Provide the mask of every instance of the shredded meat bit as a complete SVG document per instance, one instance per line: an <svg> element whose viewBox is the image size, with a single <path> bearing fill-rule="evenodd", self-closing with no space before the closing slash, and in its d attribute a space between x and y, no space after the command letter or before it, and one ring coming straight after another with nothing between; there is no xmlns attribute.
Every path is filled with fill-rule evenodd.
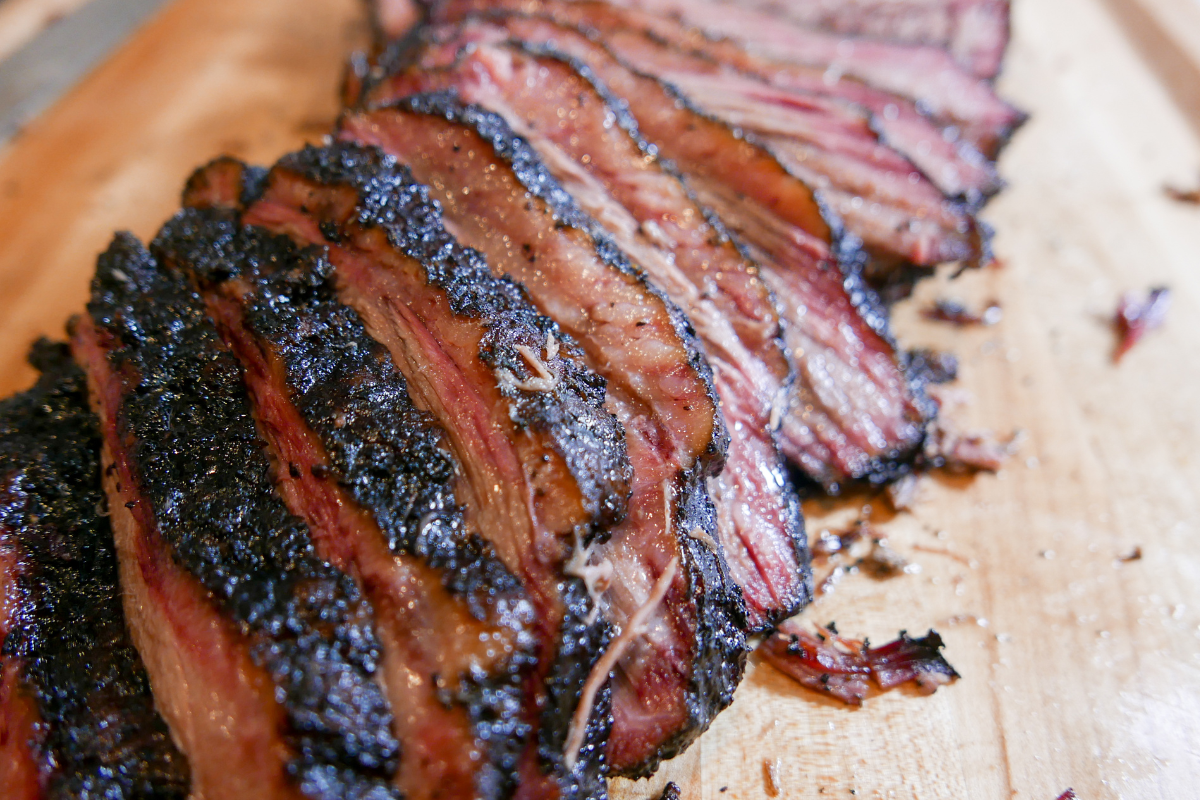
<svg viewBox="0 0 1200 800"><path fill-rule="evenodd" d="M518 380L511 370L500 368L496 373L502 389L518 389L524 391L551 392L556 389L560 381L560 374L550 366L558 354L559 346L553 334L547 334L545 362L540 358L534 349L524 345L516 345L515 348L527 361L535 376L524 380Z"/></svg>
<svg viewBox="0 0 1200 800"><path fill-rule="evenodd" d="M1184 189L1180 189L1174 186L1166 185L1163 190L1167 197L1178 202L1193 205L1200 205L1200 188Z"/></svg>
<svg viewBox="0 0 1200 800"><path fill-rule="evenodd" d="M991 301L981 313L973 313L960 301L942 298L937 300L931 307L922 310L922 316L930 320L947 322L959 327L975 325L993 326L1002 320L1003 314L1001 306L995 301Z"/></svg>
<svg viewBox="0 0 1200 800"><path fill-rule="evenodd" d="M1158 328L1164 323L1171 301L1171 291L1165 287L1155 287L1142 297L1136 293L1125 293L1120 300L1113 323L1119 339L1114 355L1114 363L1120 361L1127 352L1143 338L1145 334Z"/></svg>
<svg viewBox="0 0 1200 800"><path fill-rule="evenodd" d="M647 600L629 619L625 627L610 644L590 672L581 692L581 696L568 728L568 735L564 750L564 761L568 769L574 769L586 733L587 725L598 692L608 679L610 674L632 642L645 632L645 627L663 600L677 572L679 558L673 557L655 583Z"/></svg>
<svg viewBox="0 0 1200 800"><path fill-rule="evenodd" d="M584 545L578 532L575 532L575 546L570 559L564 564L564 573L570 576L579 578L583 581L592 602L592 608L585 622L590 625L594 623L599 614L602 595L611 586L614 569L611 561L606 558L595 564L590 563L595 545Z"/></svg>
<svg viewBox="0 0 1200 800"><path fill-rule="evenodd" d="M1061 794L1056 800L1077 800L1077 797L1072 788L1069 788Z"/></svg>
<svg viewBox="0 0 1200 800"><path fill-rule="evenodd" d="M944 644L939 634L931 630L923 637L914 640L902 631L897 640L873 649L867 641L859 641L840 636L832 623L813 634L790 620L761 644L757 651L775 667L807 688L826 694L852 706L860 706L869 693L872 680L883 691L913 682L923 693L932 694L940 687L958 678L958 674L940 653Z"/></svg>
<svg viewBox="0 0 1200 800"><path fill-rule="evenodd" d="M681 794L680 786L673 782L668 782L658 800L680 800Z"/></svg>

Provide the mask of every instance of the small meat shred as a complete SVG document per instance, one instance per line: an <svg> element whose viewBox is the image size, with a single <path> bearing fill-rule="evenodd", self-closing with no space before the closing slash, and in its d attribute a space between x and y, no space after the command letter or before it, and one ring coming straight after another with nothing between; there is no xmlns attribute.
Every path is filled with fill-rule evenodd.
<svg viewBox="0 0 1200 800"><path fill-rule="evenodd" d="M972 312L962 302L951 299L939 299L930 307L922 310L922 316L930 320L947 322L959 327L977 325L992 326L1001 321L1003 314L1001 306L995 301L990 302L982 312L978 313Z"/></svg>
<svg viewBox="0 0 1200 800"><path fill-rule="evenodd" d="M898 639L873 649L866 640L859 641L840 636L832 624L813 633L792 622L786 622L758 648L758 652L775 667L807 688L826 694L852 706L860 706L869 693L872 680L881 690L886 691L906 683L914 683L924 694L932 694L940 687L958 678L958 674L939 652L945 646L939 634L931 630L922 638L912 638L902 631Z"/></svg>
<svg viewBox="0 0 1200 800"><path fill-rule="evenodd" d="M1077 797L1072 788L1069 788L1061 794L1056 800L1077 800Z"/></svg>
<svg viewBox="0 0 1200 800"><path fill-rule="evenodd" d="M681 796L681 791L679 786L673 782L668 782L658 800L680 800Z"/></svg>
<svg viewBox="0 0 1200 800"><path fill-rule="evenodd" d="M1114 362L1119 362L1126 353L1141 340L1145 334L1158 328L1164 323L1171 301L1171 291L1165 287L1152 288L1145 296L1130 292L1123 295L1119 303L1113 324L1120 339L1114 355Z"/></svg>

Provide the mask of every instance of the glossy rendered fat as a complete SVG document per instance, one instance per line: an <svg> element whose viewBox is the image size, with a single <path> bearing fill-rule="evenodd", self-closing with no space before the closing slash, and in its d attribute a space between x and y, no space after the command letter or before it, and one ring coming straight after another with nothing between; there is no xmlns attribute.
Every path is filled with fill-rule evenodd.
<svg viewBox="0 0 1200 800"><path fill-rule="evenodd" d="M67 347L42 340L35 345L29 361L43 373L34 388L0 403L0 786L11 800L90 796L120 799L145 797L184 798L189 792L188 764L172 743L165 724L155 711L146 673L126 631L111 530L104 516L99 460L100 443L97 423L88 406L85 376L71 361Z"/></svg>
<svg viewBox="0 0 1200 800"><path fill-rule="evenodd" d="M444 69L431 69L419 64L383 86L391 96L452 87L463 100L479 104L504 117L534 147L557 181L645 268L652 281L684 309L705 345L731 437L725 470L710 480L722 542L733 579L743 589L752 630L796 613L808 598L805 544L795 496L770 431L775 404L782 402L790 367L782 348L780 324L773 300L752 264L740 254L718 220L697 204L680 178L656 159L619 106L561 60L541 57L518 46L480 44Z"/></svg>
<svg viewBox="0 0 1200 800"><path fill-rule="evenodd" d="M630 470L623 431L604 406L604 381L585 367L580 349L552 321L536 312L521 289L509 280L493 276L479 253L461 247L443 228L440 213L424 188L379 149L337 144L287 157L269 173L260 197L246 210L245 219L305 242L327 245L341 300L357 311L371 337L384 344L418 405L438 419L464 471L456 487L470 526L476 526L525 588L536 611L537 665L526 684L526 720L534 731L518 768L518 797L602 795L600 746L608 729L604 696L592 717L584 754L573 773L563 765L563 741L584 681L608 638L608 625L590 613L588 594L579 576L563 576L564 560L581 544L602 536L625 512Z"/></svg>
<svg viewBox="0 0 1200 800"><path fill-rule="evenodd" d="M604 613L619 629L647 601L653 584L675 556L683 565L647 633L627 652L614 676L613 725L607 752L613 768L638 774L689 743L728 702L741 672L742 603L726 573L721 552L711 549L716 527L704 481L719 464L727 444L706 365L684 316L637 271L553 179L526 143L513 135L501 118L443 96L424 96L344 119L341 136L382 146L408 164L441 201L457 235L486 253L492 269L522 280L535 302L578 339L609 384L608 403L625 427L634 474L629 516L596 555L612 569L612 580L603 602Z"/></svg>
<svg viewBox="0 0 1200 800"><path fill-rule="evenodd" d="M230 211L209 209L181 211L154 242L171 267L192 276L201 286L211 314L244 368L255 416L275 458L276 481L289 508L308 523L319 555L355 576L375 611L375 624L383 649L382 673L393 711L401 755L396 784L407 798L498 798L509 791L528 728L521 714L521 684L531 655L530 608L517 583L478 536L467 531L452 491L458 465L441 444L442 432L411 404L404 381L382 346L368 337L355 312L338 302L330 265L316 249L299 250L289 239L240 225ZM207 169L219 173L228 167L218 162Z"/></svg>
<svg viewBox="0 0 1200 800"><path fill-rule="evenodd" d="M370 625L370 609L347 577L315 557L308 532L276 496L238 367L205 315L203 303L182 278L167 274L136 239L122 233L100 258L88 315L76 322L72 347L85 368L105 443L106 483L133 637L145 661L159 705L192 766L195 795L203 797L394 797L388 784L397 756L390 715L374 674L380 653Z"/></svg>

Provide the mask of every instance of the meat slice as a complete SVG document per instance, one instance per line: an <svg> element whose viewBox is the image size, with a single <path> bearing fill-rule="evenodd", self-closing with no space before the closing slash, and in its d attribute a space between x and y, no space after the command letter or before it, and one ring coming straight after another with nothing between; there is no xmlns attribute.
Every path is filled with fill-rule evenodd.
<svg viewBox="0 0 1200 800"><path fill-rule="evenodd" d="M291 155L273 168L242 220L327 249L340 301L356 311L370 337L384 345L417 407L432 415L446 432L446 443L463 470L454 488L469 528L481 532L511 573L520 579L535 610L537 668L526 683L525 720L535 732L518 768L520 796L589 796L603 792L599 744L607 730L603 696L589 729L588 752L572 773L563 762L563 743L586 677L607 642L608 626L594 617L584 581L563 575L564 560L624 517L630 470L622 429L604 408L605 382L585 367L578 347L548 318L538 315L521 289L509 280L493 277L480 255L457 244L442 227L441 216L424 187L377 149L338 144ZM197 177L187 194L198 203L206 196L197 187L218 182ZM235 206L236 192L222 204Z"/></svg>
<svg viewBox="0 0 1200 800"><path fill-rule="evenodd" d="M380 653L370 622L371 610L349 578L316 556L308 530L275 493L238 364L223 346L201 300L181 277L168 274L133 236L120 233L99 261L88 314L74 322L73 348L88 375L90 398L99 416L104 445L105 483L115 534L127 615L162 712L191 765L195 796L231 798L288 798L399 797L388 785L398 759L391 716L375 675Z"/></svg>
<svg viewBox="0 0 1200 800"><path fill-rule="evenodd" d="M939 126L925 116L910 99L882 91L845 74L753 56L731 39L714 39L679 20L596 0L576 0L570 3L549 3L542 0L503 0L494 3L483 0L447 0L435 6L435 20L444 22L462 19L466 14L508 11L553 16L556 20L584 25L600 32L625 31L649 34L662 43L724 65L772 85L803 104L812 102L811 97L835 104L868 121L884 142L902 154L947 196L976 207L1004 186L992 163L960 135L957 127Z"/></svg>
<svg viewBox="0 0 1200 800"><path fill-rule="evenodd" d="M812 67L831 73L851 75L876 88L910 99L944 124L953 125L984 154L993 158L1025 116L998 96L991 85L962 68L950 54L940 48L904 45L864 38L853 38L803 27L746 7L733 7L718 0L615 0L616 4L638 8L664 16L675 16L717 38L725 37L738 42L757 55L776 60Z"/></svg>
<svg viewBox="0 0 1200 800"><path fill-rule="evenodd" d="M744 613L740 593L727 578L705 482L721 468L727 442L708 367L685 317L624 256L550 176L531 149L496 116L440 95L403 100L394 107L344 117L339 137L380 146L405 162L443 205L447 220L459 238L484 252L493 271L512 275L526 286L533 301L579 341L594 368L608 379L608 403L625 428L634 473L628 518L602 547L579 552L575 568L612 576L602 602L604 614L623 635L634 628L641 608L657 606L644 635L629 646L613 676L613 727L606 752L612 769L638 775L688 744L730 700L744 663ZM653 603L656 583L679 567L661 604Z"/></svg>
<svg viewBox="0 0 1200 800"><path fill-rule="evenodd" d="M785 171L771 155L739 137L735 131L677 103L659 81L632 71L578 30L542 18L506 17L502 28L484 22L466 22L443 42L438 57L451 64L465 45L515 38L540 47L543 54L566 60L596 85L624 100L640 131L661 155L674 160L703 204L711 206L750 249L787 322L785 337L798 367L778 434L780 448L812 480L835 492L848 481L886 482L909 470L935 409L904 369L888 330L886 313L858 272L853 242L836 240L809 188ZM376 91L386 91L386 81Z"/></svg>
<svg viewBox="0 0 1200 800"><path fill-rule="evenodd" d="M605 45L631 67L660 79L700 110L756 136L792 174L814 187L854 234L862 238L874 258L884 264L909 264L924 267L951 261L979 261L985 257L986 242L968 209L946 198L912 163L880 141L868 118L857 110L824 98L802 95L739 73L719 61L672 46L657 31L630 27L638 14L601 3L575 3L558 0L510 0L510 5L601 30Z"/></svg>
<svg viewBox="0 0 1200 800"><path fill-rule="evenodd" d="M186 798L190 783L188 764L171 741L166 725L154 708L148 677L126 630L111 529L104 516L99 460L100 442L97 421L88 407L85 375L72 363L67 347L42 340L34 348L29 359L43 374L34 388L0 403L0 643L0 786L8 800L72 797L137 798Z"/></svg>
<svg viewBox="0 0 1200 800"><path fill-rule="evenodd" d="M167 265L191 276L202 288L211 315L244 368L256 419L274 457L276 481L289 508L308 523L319 556L352 575L375 610L375 624L383 649L382 674L394 714L401 755L396 784L406 798L499 798L510 793L528 728L523 716L522 687L532 655L531 608L517 582L478 535L468 531L453 494L458 465L442 443L443 432L411 404L406 384L382 346L368 337L358 316L337 300L332 267L317 248L298 249L290 239L239 226L231 211L188 209L168 224L153 243Z"/></svg>
<svg viewBox="0 0 1200 800"><path fill-rule="evenodd" d="M789 20L799 25L851 36L862 36L900 43L943 48L951 53L960 65L979 77L990 80L998 75L1008 41L1010 4L1008 0L849 0L733 0L736 6L751 8Z"/></svg>
<svg viewBox="0 0 1200 800"><path fill-rule="evenodd" d="M643 266L652 280L686 312L706 347L731 439L725 469L708 483L717 508L718 528L732 576L744 592L751 630L759 630L799 611L809 596L804 533L788 474L771 436L772 412L783 399L791 368L782 347L780 319L756 266L741 255L718 219L697 204L676 173L654 157L623 111L561 60L537 57L515 46L481 45L442 71L416 67L388 88L401 93L454 88L460 98L502 115L533 147L559 183L594 218L602 221L617 243Z"/></svg>

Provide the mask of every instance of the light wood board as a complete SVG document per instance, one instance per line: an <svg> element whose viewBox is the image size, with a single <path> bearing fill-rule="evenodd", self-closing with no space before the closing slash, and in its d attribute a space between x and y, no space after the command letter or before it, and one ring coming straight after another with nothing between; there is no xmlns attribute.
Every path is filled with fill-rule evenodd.
<svg viewBox="0 0 1200 800"><path fill-rule="evenodd" d="M897 548L923 571L884 582L849 577L807 613L815 621L836 620L843 632L884 641L900 629L938 628L963 679L929 698L902 691L873 698L854 712L815 696L754 661L734 704L692 750L647 782L614 782L617 800L642 800L675 778L688 798L731 800L772 797L767 765L774 765L777 796L789 798L1053 799L1071 786L1081 799L1200 797L1200 370L1200 209L1172 203L1160 191L1165 182L1186 185L1200 177L1200 140L1145 36L1127 37L1118 23L1133 0L1015 0L1015 39L1001 87L1034 115L1001 164L1013 186L986 211L1005 267L925 284L897 313L896 328L904 344L946 347L961 356L961 386L975 398L957 414L969 425L1027 432L1021 452L996 476L928 480L914 513L875 516ZM55 335L84 301L95 255L118 227L148 237L173 210L181 183L194 166L223 151L263 163L323 133L333 120L342 58L362 35L355 0L175 0L107 63L0 154L0 390L7 393L30 382L23 351L37 334ZM1167 325L1114 367L1109 319L1120 292L1159 284L1171 286L1175 302ZM991 329L957 330L919 319L919 305L944 294L1003 303L1004 321ZM811 530L848 521L864 499L806 504ZM1142 560L1118 561L1139 546Z"/></svg>

